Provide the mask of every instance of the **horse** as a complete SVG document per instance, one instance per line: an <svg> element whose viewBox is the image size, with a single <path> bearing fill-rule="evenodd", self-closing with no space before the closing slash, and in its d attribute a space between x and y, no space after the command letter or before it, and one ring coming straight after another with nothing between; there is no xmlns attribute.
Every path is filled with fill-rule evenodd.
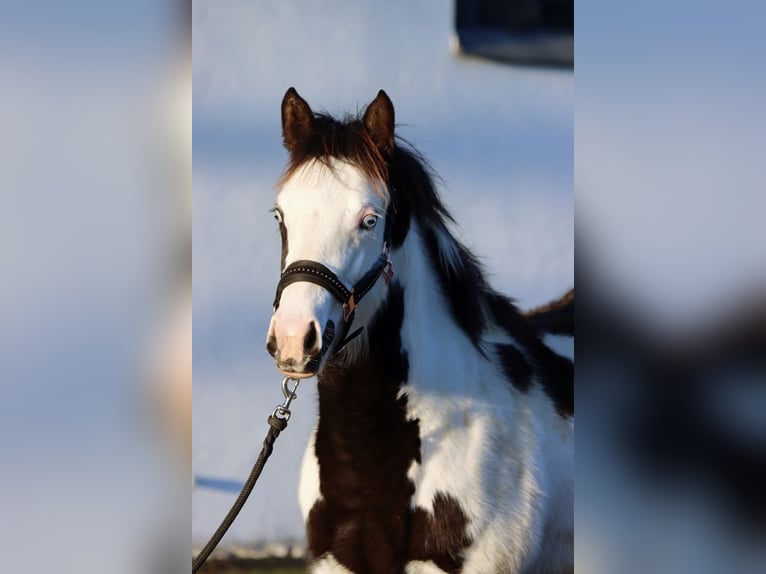
<svg viewBox="0 0 766 574"><path fill-rule="evenodd" d="M450 231L455 222L436 192L434 172L415 148L395 134L394 104L382 89L360 114L339 119L325 113L315 113L293 87L286 91L281 107L283 141L289 160L277 185L273 212L282 239L281 269L266 346L280 372L295 379L317 376L318 419L303 458L298 499L306 528L309 571L316 573L552 573L573 571L573 359L554 351L543 339L573 335L573 298L525 317L509 299L491 288L476 257Z"/></svg>

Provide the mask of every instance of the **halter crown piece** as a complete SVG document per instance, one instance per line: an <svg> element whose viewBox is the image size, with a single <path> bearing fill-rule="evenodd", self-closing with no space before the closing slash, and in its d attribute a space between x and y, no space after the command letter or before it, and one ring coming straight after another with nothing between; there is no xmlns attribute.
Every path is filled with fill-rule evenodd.
<svg viewBox="0 0 766 574"><path fill-rule="evenodd" d="M283 290L292 283L304 281L316 284L328 291L343 307L343 324L341 328L340 338L341 342L334 354L338 354L351 340L361 334L362 326L348 336L359 302L372 288L382 274L387 285L394 274L388 241L388 225L387 225L382 252L372 266L349 290L334 272L321 263L310 260L299 260L292 263L282 272L277 287L273 305L274 311L278 308ZM322 354L328 351L327 347L323 347ZM331 320L328 325L333 327Z"/></svg>

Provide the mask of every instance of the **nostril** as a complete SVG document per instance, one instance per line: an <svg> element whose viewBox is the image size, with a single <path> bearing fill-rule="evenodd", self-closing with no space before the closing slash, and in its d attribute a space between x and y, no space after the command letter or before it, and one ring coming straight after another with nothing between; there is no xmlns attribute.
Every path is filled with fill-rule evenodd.
<svg viewBox="0 0 766 574"><path fill-rule="evenodd" d="M312 321L309 325L309 329L305 337L304 342L304 354L311 356L318 354L319 350L318 339L319 341L318 329L316 323Z"/></svg>
<svg viewBox="0 0 766 574"><path fill-rule="evenodd" d="M272 335L270 335L267 340L267 344L266 347L267 351L272 357L276 357L277 351L278 350L276 338Z"/></svg>

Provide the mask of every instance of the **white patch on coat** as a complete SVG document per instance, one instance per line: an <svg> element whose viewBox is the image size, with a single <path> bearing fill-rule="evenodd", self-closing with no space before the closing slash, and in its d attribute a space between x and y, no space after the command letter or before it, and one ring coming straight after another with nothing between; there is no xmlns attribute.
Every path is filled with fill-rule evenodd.
<svg viewBox="0 0 766 574"><path fill-rule="evenodd" d="M354 574L354 573L339 563L331 553L329 553L324 555L310 566L310 572L313 574Z"/></svg>
<svg viewBox="0 0 766 574"><path fill-rule="evenodd" d="M407 563L404 570L405 574L446 574L444 570L441 569L432 562L434 561L421 561L417 560L415 561L411 561Z"/></svg>
<svg viewBox="0 0 766 574"><path fill-rule="evenodd" d="M299 498L299 504L304 522L308 519L308 515L312 507L322 498L320 490L319 471L319 466L315 451L316 428L311 435L302 460L300 475L298 498Z"/></svg>

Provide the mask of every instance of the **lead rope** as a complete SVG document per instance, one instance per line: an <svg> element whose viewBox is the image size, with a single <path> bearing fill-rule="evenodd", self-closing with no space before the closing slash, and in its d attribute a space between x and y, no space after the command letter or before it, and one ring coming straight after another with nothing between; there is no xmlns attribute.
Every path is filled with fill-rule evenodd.
<svg viewBox="0 0 766 574"><path fill-rule="evenodd" d="M297 397L295 393L300 383L300 379L293 379L289 377L285 377L282 382L282 389L284 401L274 409L268 419L269 428L263 443L262 449L245 484L231 508L208 542L193 560L192 569L192 574L196 573L216 547L238 515L252 491L267 461L273 450L273 445L277 437L287 426L291 413L289 406ZM291 380L295 383L292 389L288 388Z"/></svg>

